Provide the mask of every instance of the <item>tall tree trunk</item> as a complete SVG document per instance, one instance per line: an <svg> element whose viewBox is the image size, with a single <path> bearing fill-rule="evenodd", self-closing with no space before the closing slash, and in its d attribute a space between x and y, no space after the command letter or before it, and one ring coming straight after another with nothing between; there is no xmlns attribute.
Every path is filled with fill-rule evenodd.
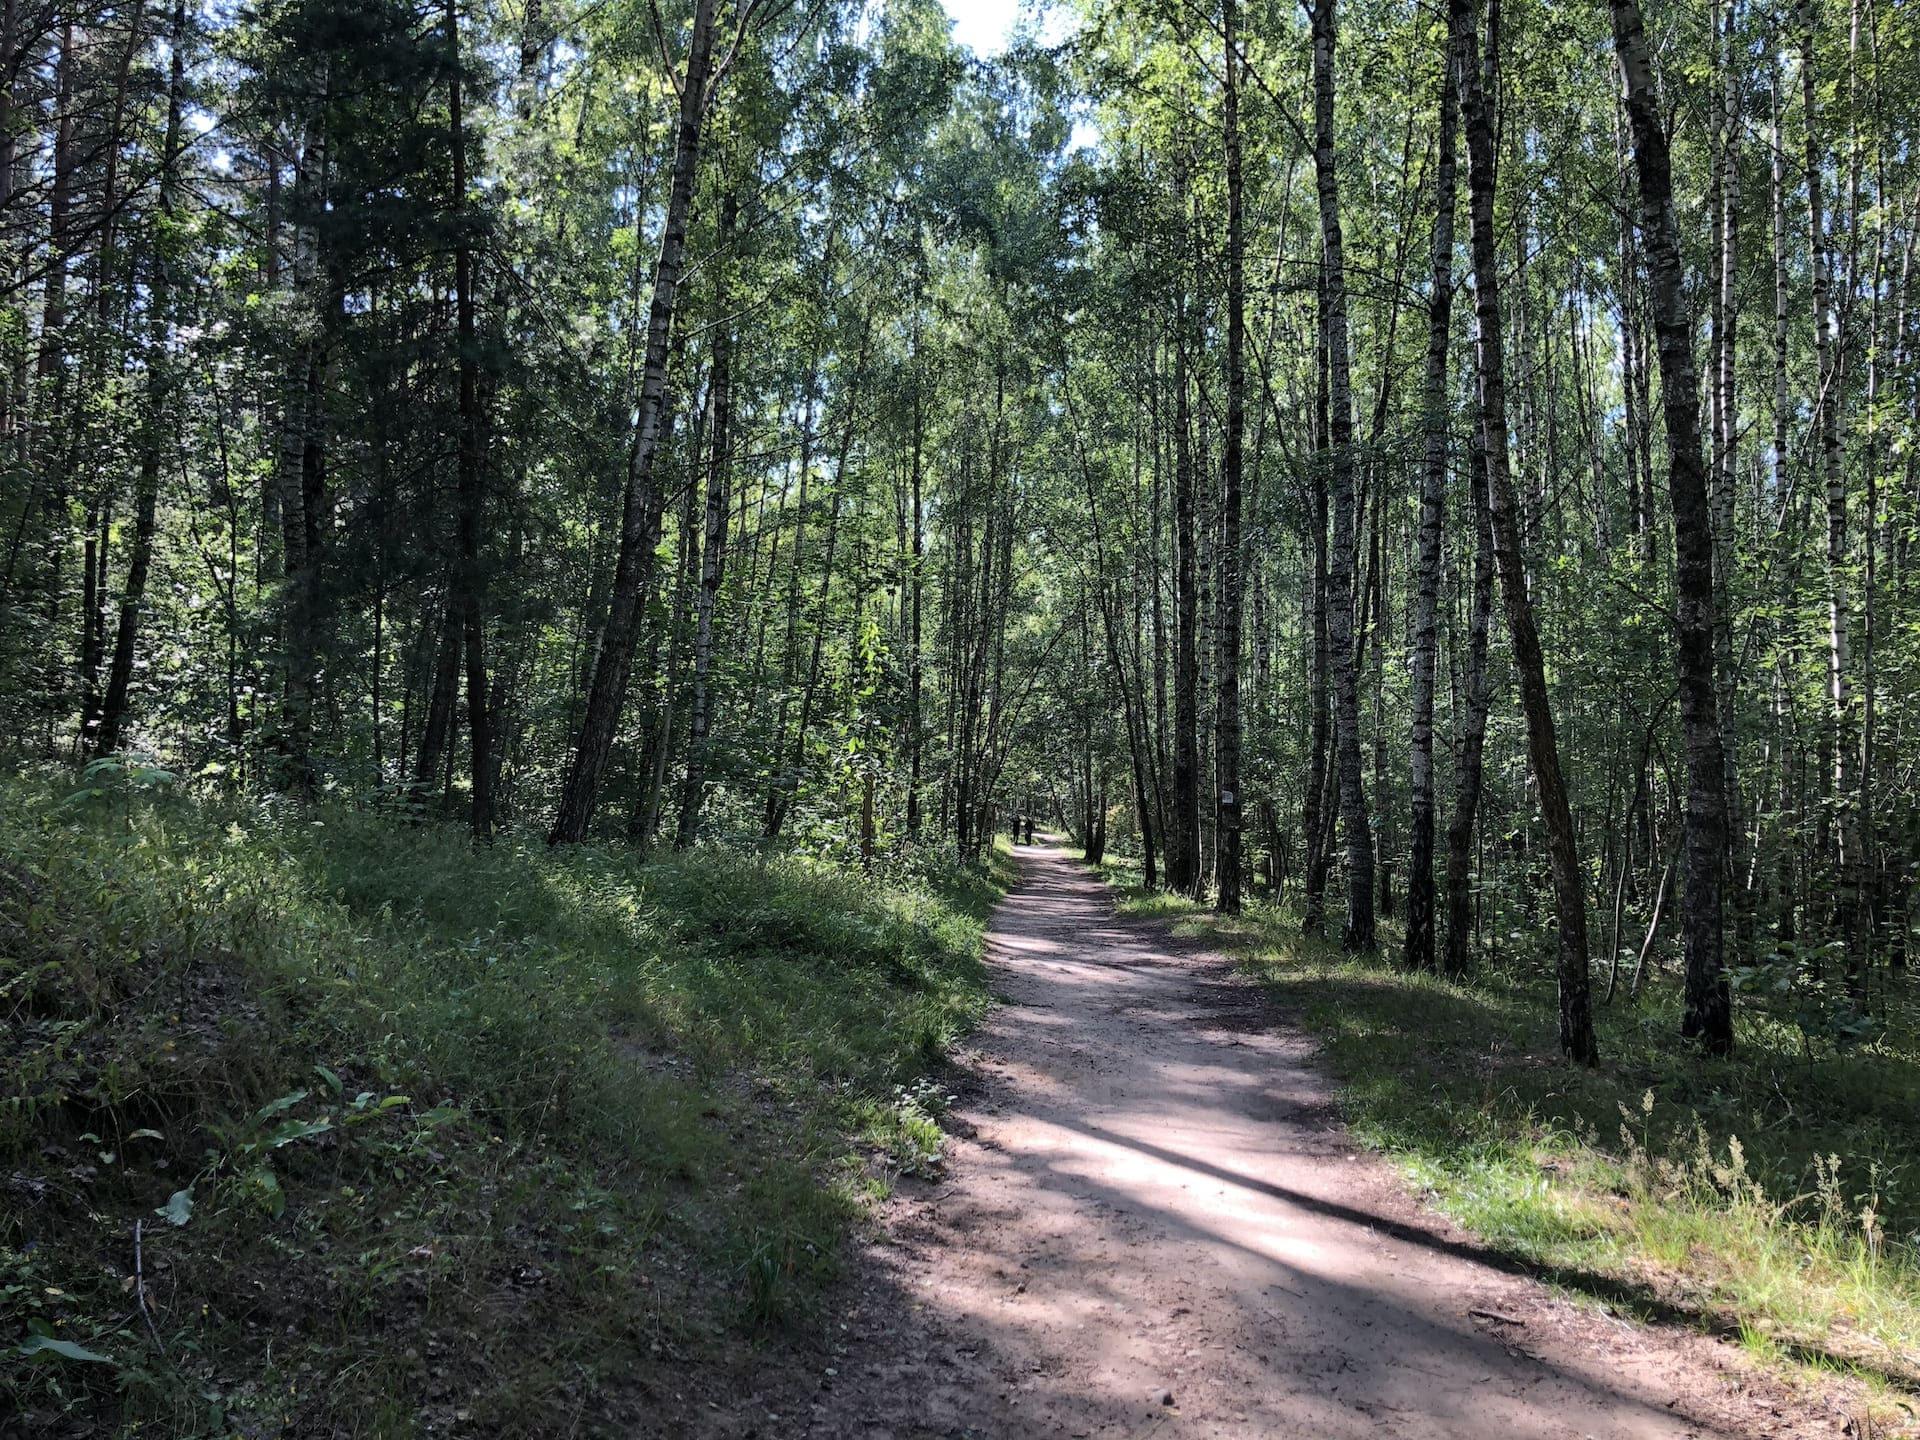
<svg viewBox="0 0 1920 1440"><path fill-rule="evenodd" d="M1198 717L1199 665L1198 638L1199 589L1195 512L1196 485L1191 444L1191 418L1187 356L1185 273L1182 269L1175 309L1174 373L1175 511L1175 698L1173 779L1174 823L1168 838L1167 861L1169 887L1197 898L1202 885L1200 858ZM1181 202L1184 210L1184 178Z"/></svg>
<svg viewBox="0 0 1920 1440"><path fill-rule="evenodd" d="M576 843L584 839L596 805L624 705L651 576L659 510L652 470L662 429L669 341L684 260L684 247L712 69L715 0L696 0L686 66L681 81L674 164L654 279L635 432L630 450L618 555L608 616L603 626L586 705L548 843Z"/></svg>
<svg viewBox="0 0 1920 1440"><path fill-rule="evenodd" d="M1325 927L1325 896L1331 816L1327 812L1338 807L1326 804L1331 773L1329 687L1330 654L1327 619L1328 559L1327 555L1328 509L1326 459L1329 447L1325 280L1324 254L1316 281L1315 405L1313 415L1314 458L1310 501L1311 525L1310 639L1308 697L1310 716L1309 762L1302 808L1304 852L1303 932L1311 936L1323 936Z"/></svg>
<svg viewBox="0 0 1920 1440"><path fill-rule="evenodd" d="M794 788L781 793L778 806L770 815L766 836L775 839L790 812L804 766L819 690L830 599L834 577L841 515L845 496L844 480L858 426L861 383L856 379L850 383L846 418L835 458L828 532L824 549L822 571L814 597L810 654L802 688L798 722L793 738L792 749L784 765ZM866 350L864 338L856 373L864 367Z"/></svg>
<svg viewBox="0 0 1920 1440"><path fill-rule="evenodd" d="M1440 963L1443 972L1457 978L1471 969L1472 905L1471 861L1475 826L1482 791L1484 740L1492 695L1487 666L1495 583L1494 546L1484 445L1476 409L1469 440L1470 503L1476 538L1471 597L1463 711L1459 719L1455 747L1454 808L1448 829L1447 876L1447 925ZM1466 64L1463 35L1462 66Z"/></svg>
<svg viewBox="0 0 1920 1440"><path fill-rule="evenodd" d="M1496 565L1527 727L1530 764L1548 839L1558 924L1558 977L1561 1049L1567 1057L1581 1064L1597 1064L1598 1052L1592 1021L1584 886L1545 678L1541 644L1535 624L1520 540L1518 509L1510 469L1495 211L1495 131L1489 94L1496 87L1499 45L1498 0L1487 0L1487 61L1483 75L1471 34L1462 64L1469 163L1469 187L1481 419Z"/></svg>
<svg viewBox="0 0 1920 1440"><path fill-rule="evenodd" d="M798 782L797 772L783 769L778 763L785 752L789 710L798 676L798 627L802 608L800 598L806 548L820 358L821 340L817 332L810 344L804 373L796 463L796 512L795 541L789 566L785 605L786 612L780 676L781 693L771 750L776 762L776 775L766 800L763 829L767 839L775 838L783 825ZM804 750L804 723L796 744ZM832 234L824 252L830 258Z"/></svg>
<svg viewBox="0 0 1920 1440"><path fill-rule="evenodd" d="M733 438L731 369L733 342L730 291L726 280L738 207L737 193L730 187L723 198L717 239L722 271L717 307L720 317L715 339L711 387L713 413L700 588L697 600L693 669L690 691L687 763L675 840L676 849L689 848L697 838L700 814L704 801L712 712L711 675L716 614L726 555Z"/></svg>
<svg viewBox="0 0 1920 1440"><path fill-rule="evenodd" d="M921 794L924 740L923 729L924 645L923 641L924 539L923 463L925 432L925 361L920 351L923 298L921 273L916 271L912 364L913 408L910 472L911 544L908 603L909 610L908 699L907 729L908 765L905 824L909 839L918 839L921 820ZM924 238L916 235L917 253L924 264Z"/></svg>
<svg viewBox="0 0 1920 1440"><path fill-rule="evenodd" d="M1719 194L1718 272L1715 277L1713 389L1714 446L1711 496L1713 509L1714 654L1727 816L1725 830L1726 860L1723 884L1734 886L1736 918L1747 912L1737 901L1743 831L1736 739L1738 680L1733 646L1736 491L1739 431L1736 382L1741 184L1742 83L1737 31L1738 0L1726 0L1720 49Z"/></svg>
<svg viewBox="0 0 1920 1440"><path fill-rule="evenodd" d="M1331 811L1338 809L1331 797L1330 656L1327 629L1326 503L1323 478L1316 481L1314 504L1316 530L1311 551L1308 657L1309 760L1303 795L1302 816L1304 864L1302 922L1304 933L1318 937L1325 932L1325 894L1330 858Z"/></svg>
<svg viewBox="0 0 1920 1440"><path fill-rule="evenodd" d="M283 726L279 742L284 787L306 798L315 794L319 776L313 758L314 716L323 672L320 653L321 609L329 538L329 383L334 350L345 319L345 283L333 233L318 223L295 223L292 287L310 293L317 301L317 316L287 365L283 395L278 463L282 562ZM307 120L305 144L294 172L301 219L324 214L332 202L334 75L328 66Z"/></svg>
<svg viewBox="0 0 1920 1440"><path fill-rule="evenodd" d="M1143 883L1150 890L1156 888L1158 878L1150 778L1149 742L1144 676L1128 674L1126 653L1120 641L1120 627L1109 586L1107 545L1101 517L1103 509L1072 400L1069 376L1062 375L1062 392L1091 522L1094 546L1091 601L1099 610L1103 645L1113 685L1119 699L1125 728L1142 854ZM1090 716L1086 730L1090 748Z"/></svg>
<svg viewBox="0 0 1920 1440"><path fill-rule="evenodd" d="M464 645L471 760L471 830L477 840L490 840L493 830L493 727L485 659L485 574L479 549L486 503L472 246L467 207L467 164L457 0L446 0L444 12L448 50L449 143L452 157L451 212L456 231L455 244L459 431L457 465L457 557L455 587Z"/></svg>
<svg viewBox="0 0 1920 1440"><path fill-rule="evenodd" d="M27 445L44 522L44 601L51 661L46 674L48 741L51 748L55 716L64 715L68 683L57 640L68 529L70 485L62 439L68 405L68 362L67 298L69 259L75 247L70 224L75 184L74 130L77 57L75 27L70 17L62 24L55 62L51 171L48 204L48 262L42 290L41 326L35 358L31 422Z"/></svg>
<svg viewBox="0 0 1920 1440"><path fill-rule="evenodd" d="M1323 292L1328 346L1332 499L1332 549L1328 578L1328 637L1334 686L1334 727L1339 800L1345 851L1348 903L1342 946L1351 951L1373 950L1375 943L1372 840L1362 780L1359 728L1357 657L1354 634L1354 577L1356 509L1350 357L1343 242L1335 146L1335 0L1314 0L1312 12L1316 171L1325 274Z"/></svg>
<svg viewBox="0 0 1920 1440"><path fill-rule="evenodd" d="M127 578L120 599L115 639L96 741L97 752L108 755L120 748L127 716L141 611L153 555L159 487L171 390L171 368L166 352L173 278L171 260L163 243L150 247L152 271L148 289L150 328L146 397L135 499L135 531ZM182 118L187 24L184 0L175 0L170 22L168 104L157 207L163 226L173 221Z"/></svg>
<svg viewBox="0 0 1920 1440"><path fill-rule="evenodd" d="M1160 388L1158 358L1150 354L1146 362L1147 379L1153 399L1148 420L1151 453L1147 571L1149 642L1152 659L1153 707L1153 754L1158 826L1164 854L1170 855L1173 842L1170 837L1172 765L1168 747L1169 734L1167 677L1168 637L1164 611L1163 548L1165 471L1163 438L1166 430L1164 396ZM1172 860L1167 859L1167 870L1171 872Z"/></svg>
<svg viewBox="0 0 1920 1440"><path fill-rule="evenodd" d="M1786 147L1782 120L1783 98L1778 45L1769 45L1771 57L1769 149L1769 196L1773 282L1773 392L1771 442L1772 471L1771 475L1772 501L1776 507L1785 507L1789 490L1788 463L1788 425L1791 411L1789 379L1790 301L1787 262L1786 180Z"/></svg>
<svg viewBox="0 0 1920 1440"><path fill-rule="evenodd" d="M1675 537L1677 670L1687 755L1685 946L1686 978L1682 1032L1716 1054L1727 1054L1732 1044L1731 1002L1723 964L1723 895L1727 802L1714 651L1713 525L1700 425L1699 391L1673 202L1672 165L1639 0L1611 0L1612 28L1623 74L1641 196L1651 306L1660 371Z"/></svg>
<svg viewBox="0 0 1920 1440"><path fill-rule="evenodd" d="M667 771L676 736L677 701L699 575L701 546L698 487L690 479L680 489L680 511L677 517L673 583L665 626L669 641L666 662L661 674L661 694L648 736L642 780L642 794L631 828L637 850L644 854L657 838L667 794ZM705 450L708 406L704 399L698 402L688 451L695 473Z"/></svg>
<svg viewBox="0 0 1920 1440"><path fill-rule="evenodd" d="M1855 721L1850 658L1850 600L1847 589L1848 496L1844 471L1840 413L1843 354L1834 327L1835 302L1826 227L1818 110L1816 5L1806 0L1801 55L1804 109L1804 169L1808 200L1814 334L1818 374L1815 410L1827 515L1826 567L1828 624L1827 651L1828 716L1825 736L1832 766L1824 778L1830 789L1837 841L1835 926L1841 937L1850 943L1860 908L1859 873L1861 859L1853 771Z"/></svg>
<svg viewBox="0 0 1920 1440"><path fill-rule="evenodd" d="M1433 752L1434 693L1438 654L1437 604L1440 581L1444 510L1449 466L1449 421L1447 365L1453 303L1453 267L1458 111L1457 58L1463 32L1472 21L1471 0L1450 0L1442 63L1426 363L1424 379L1425 468L1422 476L1412 662L1411 779L1411 840L1404 962L1413 969L1431 969L1435 963L1433 858L1435 819Z"/></svg>
<svg viewBox="0 0 1920 1440"><path fill-rule="evenodd" d="M1242 800L1240 794L1241 735L1240 688L1242 581L1241 526L1244 423L1244 253L1241 142L1238 113L1237 0L1224 0L1224 116L1228 217L1227 267L1226 430L1223 451L1219 617L1216 693L1217 908L1223 913L1237 913L1241 907ZM1147 819L1142 785L1142 824Z"/></svg>

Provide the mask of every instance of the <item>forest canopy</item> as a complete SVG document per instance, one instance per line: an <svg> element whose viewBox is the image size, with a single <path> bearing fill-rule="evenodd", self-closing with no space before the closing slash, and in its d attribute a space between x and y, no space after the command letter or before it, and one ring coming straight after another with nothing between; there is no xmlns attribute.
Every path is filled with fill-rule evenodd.
<svg viewBox="0 0 1920 1440"><path fill-rule="evenodd" d="M1296 910L1305 931L1458 976L1504 952L1555 977L1565 1054L1595 1059L1592 989L1675 985L1685 1034L1725 1052L1743 1004L1790 1005L1813 1044L1870 1036L1885 978L1905 968L1917 823L1913 736L1917 174L1913 16L1877 0L1208 4L1083 0L1051 8L990 60L956 46L934 1L275 0L251 5L19 0L0 23L0 523L0 717L26 753L419 814L460 814L482 842L506 828L632 847L774 844L859 863L929 845L975 860L1009 814L1061 821L1093 859L1125 850L1159 886L1237 911L1252 895Z"/></svg>

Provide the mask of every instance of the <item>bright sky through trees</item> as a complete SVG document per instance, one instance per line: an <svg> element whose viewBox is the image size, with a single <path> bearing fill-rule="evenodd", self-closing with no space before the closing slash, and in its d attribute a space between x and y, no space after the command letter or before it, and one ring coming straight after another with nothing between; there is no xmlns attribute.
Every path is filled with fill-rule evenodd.
<svg viewBox="0 0 1920 1440"><path fill-rule="evenodd" d="M943 0L944 7L953 22L952 37L957 44L970 48L983 58L997 55L1004 49L1014 26L1020 18L1024 7L1021 0Z"/></svg>

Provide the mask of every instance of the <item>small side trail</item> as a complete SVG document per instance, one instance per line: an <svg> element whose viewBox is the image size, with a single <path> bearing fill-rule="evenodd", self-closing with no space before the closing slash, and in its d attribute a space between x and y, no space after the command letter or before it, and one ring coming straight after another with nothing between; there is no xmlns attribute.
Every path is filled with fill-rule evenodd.
<svg viewBox="0 0 1920 1440"><path fill-rule="evenodd" d="M848 1313L830 1321L804 1374L771 1357L746 1388L709 1407L702 1434L900 1439L925 1436L1064 1437L1590 1437L1594 1440L1839 1435L1846 1417L1795 1398L1729 1347L1688 1332L1634 1327L1554 1295L1410 1200L1398 1176L1345 1137L1308 1045L1230 962L1175 941L1164 924L1115 916L1108 888L1054 848L1020 848L1022 885L1001 904L987 944L1004 1002L979 1034L943 1177L902 1187L852 1286Z"/></svg>

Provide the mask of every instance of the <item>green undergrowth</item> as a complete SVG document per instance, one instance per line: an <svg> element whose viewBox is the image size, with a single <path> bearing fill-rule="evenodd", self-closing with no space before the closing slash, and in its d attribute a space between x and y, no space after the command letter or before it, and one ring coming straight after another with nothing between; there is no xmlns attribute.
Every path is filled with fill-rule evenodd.
<svg viewBox="0 0 1920 1440"><path fill-rule="evenodd" d="M0 1435L15 1415L27 1434L306 1435L624 1433L680 1385L692 1347L805 1319L815 1310L864 1195L937 1155L942 1052L989 1003L979 939L1007 872L908 858L869 878L806 859L701 850L644 864L617 848L550 853L537 837L509 836L478 850L456 829L336 806L305 810L274 800L190 797L170 776L135 765L78 779L38 770L0 778Z"/></svg>
<svg viewBox="0 0 1920 1440"><path fill-rule="evenodd" d="M1385 935L1379 957L1351 958L1334 943L1303 937L1295 914L1256 902L1243 917L1221 918L1183 898L1144 892L1125 860L1103 867L1127 913L1158 916L1239 956L1318 1038L1355 1136L1394 1160L1440 1207L1503 1258L1623 1313L1692 1324L1739 1340L1759 1355L1861 1379L1886 1423L1912 1424L1920 1381L1920 1028L1911 991L1888 995L1884 1023L1870 1043L1811 1051L1790 1018L1753 1003L1740 1006L1735 1057L1709 1061L1677 1038L1677 982L1656 983L1652 998L1600 1006L1597 1021L1603 1065L1589 1072L1557 1060L1557 1006L1548 966L1513 963L1458 984L1394 966L1399 934Z"/></svg>

